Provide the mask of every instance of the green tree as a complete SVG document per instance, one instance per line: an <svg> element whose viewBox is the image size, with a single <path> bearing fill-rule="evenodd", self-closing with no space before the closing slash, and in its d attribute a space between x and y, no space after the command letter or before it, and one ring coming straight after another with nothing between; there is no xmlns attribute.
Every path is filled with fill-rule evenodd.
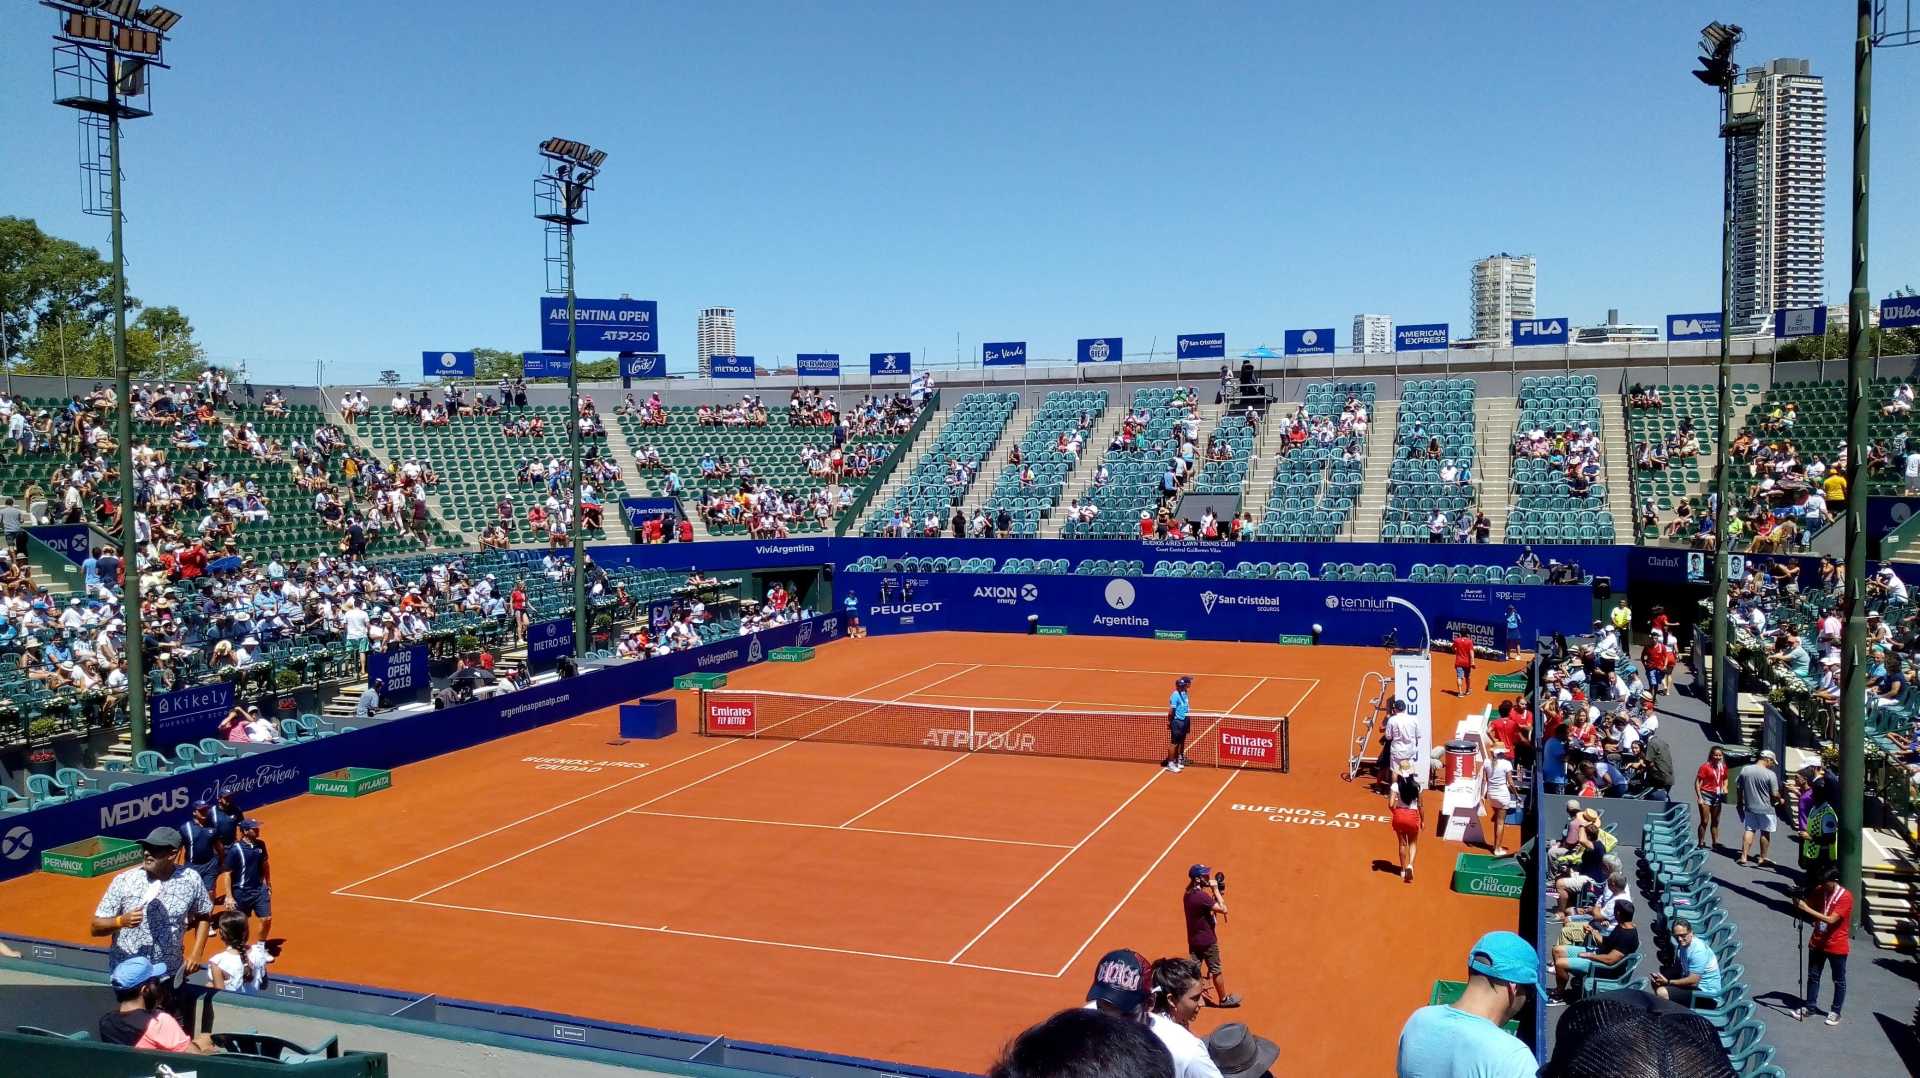
<svg viewBox="0 0 1920 1078"><path fill-rule="evenodd" d="M87 325L84 321L51 320L29 340L23 354L10 364L15 373L103 380L114 375L112 329L108 324ZM194 338L190 321L174 306L143 309L127 327L127 349L130 368L135 379L185 380L194 377L204 365L204 349Z"/></svg>
<svg viewBox="0 0 1920 1078"><path fill-rule="evenodd" d="M502 377L513 378L521 376L524 366L522 354L498 349L476 347L471 350L475 353L476 379L483 381L495 381ZM618 377L618 361L616 357L598 360L580 360L578 364L579 378L583 380L611 380ZM534 382L562 382L563 378L538 378Z"/></svg>

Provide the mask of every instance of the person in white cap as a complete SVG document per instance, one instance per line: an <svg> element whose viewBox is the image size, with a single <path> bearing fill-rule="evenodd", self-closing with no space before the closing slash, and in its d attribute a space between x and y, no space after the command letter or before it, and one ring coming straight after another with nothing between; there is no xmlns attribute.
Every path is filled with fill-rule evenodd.
<svg viewBox="0 0 1920 1078"><path fill-rule="evenodd" d="M1749 865L1749 854L1757 839L1757 863L1764 866L1770 864L1768 857L1771 835L1778 825L1777 807L1781 800L1781 781L1773 768L1776 762L1775 754L1770 750L1763 750L1756 762L1741 769L1737 781L1741 802L1743 833L1738 863L1743 866Z"/></svg>

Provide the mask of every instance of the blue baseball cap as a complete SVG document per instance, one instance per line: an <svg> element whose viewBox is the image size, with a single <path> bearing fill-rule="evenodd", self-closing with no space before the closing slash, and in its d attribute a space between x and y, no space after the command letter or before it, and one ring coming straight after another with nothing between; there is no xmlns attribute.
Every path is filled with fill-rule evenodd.
<svg viewBox="0 0 1920 1078"><path fill-rule="evenodd" d="M1192 864L1189 870L1189 879L1202 878L1211 874L1211 869L1207 866L1203 864Z"/></svg>
<svg viewBox="0 0 1920 1078"><path fill-rule="evenodd" d="M111 975L111 982L114 988L121 990L129 990L154 980L164 978L168 973L168 967L162 963L155 962L144 956L133 956L122 961L113 968Z"/></svg>
<svg viewBox="0 0 1920 1078"><path fill-rule="evenodd" d="M1469 970L1503 982L1532 986L1537 985L1540 957L1533 947L1517 934L1510 931L1494 931L1482 936L1470 952Z"/></svg>

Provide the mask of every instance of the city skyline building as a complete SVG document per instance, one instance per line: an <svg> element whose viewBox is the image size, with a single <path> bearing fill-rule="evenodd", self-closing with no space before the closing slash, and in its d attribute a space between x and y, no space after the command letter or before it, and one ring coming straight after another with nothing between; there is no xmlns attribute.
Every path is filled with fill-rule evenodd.
<svg viewBox="0 0 1920 1078"><path fill-rule="evenodd" d="M1390 315L1361 313L1354 316L1351 339L1354 351L1360 353L1391 353L1394 349L1395 320Z"/></svg>
<svg viewBox="0 0 1920 1078"><path fill-rule="evenodd" d="M1747 69L1733 89L1731 108L1735 116L1757 115L1760 123L1756 131L1731 138L1733 240L1731 331L1738 335L1770 334L1775 309L1823 305L1827 111L1824 82L1805 59L1781 58Z"/></svg>
<svg viewBox="0 0 1920 1078"><path fill-rule="evenodd" d="M1513 320L1532 318L1536 312L1537 267L1535 257L1528 255L1514 256L1503 252L1474 262L1470 274L1470 299L1474 342L1484 347L1511 345Z"/></svg>
<svg viewBox="0 0 1920 1078"><path fill-rule="evenodd" d="M715 307L704 308L698 318L697 369L699 377L705 378L709 376L712 356L717 355L731 356L737 354L735 309L728 307Z"/></svg>

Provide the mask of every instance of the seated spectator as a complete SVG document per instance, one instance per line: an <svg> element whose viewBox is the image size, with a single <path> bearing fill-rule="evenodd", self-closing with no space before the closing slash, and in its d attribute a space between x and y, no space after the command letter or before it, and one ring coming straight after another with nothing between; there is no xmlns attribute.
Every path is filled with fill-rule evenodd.
<svg viewBox="0 0 1920 1078"><path fill-rule="evenodd" d="M1555 1031L1553 1055L1538 1073L1544 1078L1734 1078L1734 1070L1714 1025L1704 1016L1657 999L1643 991L1623 990L1603 993L1575 1004L1563 1014Z"/></svg>
<svg viewBox="0 0 1920 1078"><path fill-rule="evenodd" d="M1689 920L1675 919L1671 930L1678 974L1669 978L1664 972L1655 972L1651 978L1655 993L1662 999L1690 1006L1716 1006L1723 990L1722 979L1718 958L1712 947L1694 933Z"/></svg>
<svg viewBox="0 0 1920 1078"><path fill-rule="evenodd" d="M168 968L142 955L124 959L112 969L110 980L116 1001L114 1009L101 1016L98 1025L99 1040L104 1043L154 1051L188 1054L204 1054L214 1051L209 1038L198 1041L188 1036L175 1017L161 1008Z"/></svg>
<svg viewBox="0 0 1920 1078"><path fill-rule="evenodd" d="M1623 898L1613 904L1613 920L1594 919L1578 927L1582 934L1580 942L1556 945L1553 950L1556 992L1564 996L1574 975L1617 969L1638 951L1639 941L1638 929L1634 922L1635 910L1632 901Z"/></svg>
<svg viewBox="0 0 1920 1078"><path fill-rule="evenodd" d="M1515 932L1496 931L1481 937L1469 954L1467 988L1453 1004L1426 1006L1415 1011L1404 1026L1398 1042L1397 1071L1402 1078L1467 1075L1479 1078L1532 1078L1537 1068L1531 1050L1502 1027L1519 1014L1538 985L1539 955Z"/></svg>
<svg viewBox="0 0 1920 1078"><path fill-rule="evenodd" d="M1085 1007L1077 1007L1060 1012L1016 1036L987 1071L988 1078L1176 1078L1175 1062L1162 1043L1143 1024Z"/></svg>

